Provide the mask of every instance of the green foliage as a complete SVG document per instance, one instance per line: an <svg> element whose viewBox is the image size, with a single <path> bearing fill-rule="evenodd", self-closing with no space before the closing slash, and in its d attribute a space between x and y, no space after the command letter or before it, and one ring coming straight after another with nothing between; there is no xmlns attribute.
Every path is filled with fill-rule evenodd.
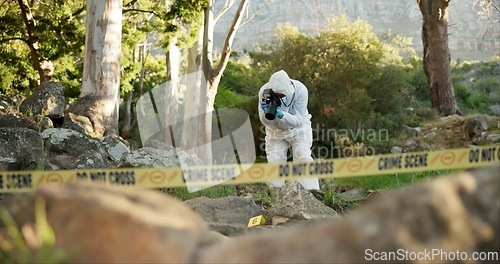
<svg viewBox="0 0 500 264"><path fill-rule="evenodd" d="M188 47L192 45L197 38L200 28L203 24L203 11L208 7L209 1L207 0L178 0L173 2L168 11L160 14L161 21L158 22L162 24L164 37L162 41L162 46L168 50L168 43L172 37L178 37L178 42L180 47Z"/></svg>
<svg viewBox="0 0 500 264"><path fill-rule="evenodd" d="M473 114L480 113L493 114L491 106L496 105L500 105L500 60L492 60L492 61L476 63L465 62L457 61L452 69L453 83L456 100L459 106L465 114Z"/></svg>
<svg viewBox="0 0 500 264"><path fill-rule="evenodd" d="M186 188L163 188L159 190L166 193L167 193L183 201L193 199L199 197L217 198L231 196L237 196L235 185L219 185L193 192L189 192Z"/></svg>
<svg viewBox="0 0 500 264"><path fill-rule="evenodd" d="M343 16L335 16L330 20L329 27L314 37L308 36L289 26L282 26L277 29L277 39L259 52L251 53L254 71L252 75L261 80L262 85L273 72L283 69L293 78L302 81L309 89L309 110L312 114L314 123L320 123L320 127L355 130L372 128L381 129L389 129L394 133L408 120L413 124L418 123L418 118L408 119L410 114L405 109L414 99L418 82L410 83L423 75L423 87L427 87L420 60L403 60L400 53L413 55L409 39L400 37L389 32L380 39L373 33L370 25L360 20L350 22ZM412 71L414 76L409 78L407 73Z"/></svg>
<svg viewBox="0 0 500 264"><path fill-rule="evenodd" d="M80 50L81 52L85 39L85 28L84 24L85 20L85 2L74 0L67 1L59 0L53 0L51 1L40 1L40 3L32 5L32 11L37 22L35 28L38 39L40 43L40 47L39 51L42 56L52 61L56 61L60 58ZM65 45L57 45L63 43Z"/></svg>
<svg viewBox="0 0 500 264"><path fill-rule="evenodd" d="M416 56L416 52L413 48L413 42L412 38L404 37L394 33L390 30L379 36L380 40L384 43L385 55L382 61L382 65L393 65L395 64L400 65L404 63L404 58L412 57Z"/></svg>
<svg viewBox="0 0 500 264"><path fill-rule="evenodd" d="M472 94L471 90L470 92L469 90L465 84L461 83L457 83L454 87L455 99L456 97L457 102L463 103L467 102Z"/></svg>
<svg viewBox="0 0 500 264"><path fill-rule="evenodd" d="M46 58L54 63L55 70L53 80L61 82L66 88L66 97L74 98L80 94L83 66L83 61L85 34L85 22L86 14L85 1L70 0L72 1L53 0L51 1L35 1L29 2L35 25L35 32L39 46L38 51L40 58ZM123 13L121 75L121 87L122 95L137 88L142 65L138 45L145 44L154 51L154 55L148 57L145 63L145 90L160 83L165 81L164 56L159 55L155 47L146 43L161 41L164 37L161 32L166 32L165 23L170 21L165 21L167 8L165 2L152 1L130 1L123 7ZM1 85L6 86L14 92L29 93L37 83L38 77L34 67L28 46L26 45L27 33L18 3L14 1L4 1L0 6L0 54L1 72L8 73ZM201 23L193 17L201 17L202 6L206 6L206 1L175 1L172 12L186 17L180 18L176 17L180 23L192 23L199 27ZM188 31L189 27L181 26L178 30L185 30L190 34L198 34ZM191 17L188 16L189 10L193 11ZM7 87L1 87L2 91L6 92Z"/></svg>
<svg viewBox="0 0 500 264"><path fill-rule="evenodd" d="M413 91L412 94L413 98L418 101L426 101L430 103L430 88L427 82L427 78L424 72L423 66L423 62L421 58L414 57L410 57L405 60L409 67L405 68L407 83L410 85L409 89Z"/></svg>
<svg viewBox="0 0 500 264"><path fill-rule="evenodd" d="M316 118L327 121L327 126L353 126L365 121L369 118L373 108L366 87L371 77L378 73L378 64L383 55L382 44L371 30L371 26L360 20L351 23L343 16L337 16L330 20L330 29L321 32L316 38L307 36L290 27L279 27L279 39L260 54L254 54L254 58L262 71L269 73L283 68L292 78L302 81L309 89L310 104L311 108L316 110Z"/></svg>
<svg viewBox="0 0 500 264"><path fill-rule="evenodd" d="M408 98L410 93L409 87L404 78L404 69L401 67L390 65L382 68L378 74L368 86L367 90L369 95L373 102L374 111L383 115L386 115L390 113L401 112L404 103L400 98Z"/></svg>
<svg viewBox="0 0 500 264"><path fill-rule="evenodd" d="M484 93L488 95L499 91L500 89L500 78L497 76L493 77L487 77L479 79L475 82L475 89L480 92Z"/></svg>
<svg viewBox="0 0 500 264"><path fill-rule="evenodd" d="M75 55L65 55L59 59L55 68L54 73L53 80L61 83L65 88L65 96L71 98L76 98L79 96L81 88L81 78L83 70L83 63L82 59Z"/></svg>
<svg viewBox="0 0 500 264"><path fill-rule="evenodd" d="M226 87L221 85L219 85L216 96L215 103L215 107L220 108L236 108L240 106L242 101L246 98L246 96L239 94L236 93L230 90Z"/></svg>
<svg viewBox="0 0 500 264"><path fill-rule="evenodd" d="M84 43L85 33L85 3L81 1L67 1L33 1L29 2L34 21L34 31L38 47L39 60L43 58L53 62L55 69L54 80L63 82L67 85L72 85L69 89L73 89L77 86L70 79L74 79L73 76L81 76L81 67L74 66L82 63L82 54ZM35 71L29 49L26 43L28 38L25 23L22 17L20 7L16 1L4 1L0 6L0 57L13 76L11 88L20 92L27 93L33 88L39 77Z"/></svg>
<svg viewBox="0 0 500 264"><path fill-rule="evenodd" d="M489 99L487 94L478 92L474 92L469 98L470 99L466 102L469 107L473 109L477 109L485 111L487 111L488 103L488 99Z"/></svg>
<svg viewBox="0 0 500 264"><path fill-rule="evenodd" d="M257 94L259 90L262 85L262 80L258 76L254 76L255 72L250 68L239 62L229 61L220 82L220 86L224 86L232 91L249 96L253 96Z"/></svg>
<svg viewBox="0 0 500 264"><path fill-rule="evenodd" d="M406 187L412 184L431 180L441 175L445 175L451 172L448 170L444 170L440 171L430 171L409 173L391 174L385 175L367 176L357 177L339 178L334 181L335 186L357 186L361 187L365 190L375 190L399 188Z"/></svg>
<svg viewBox="0 0 500 264"><path fill-rule="evenodd" d="M10 96L14 94L14 92L12 88L11 88L14 78L14 74L12 71L12 69L7 67L4 63L0 63L0 77L1 75L0 84L0 92L8 96Z"/></svg>

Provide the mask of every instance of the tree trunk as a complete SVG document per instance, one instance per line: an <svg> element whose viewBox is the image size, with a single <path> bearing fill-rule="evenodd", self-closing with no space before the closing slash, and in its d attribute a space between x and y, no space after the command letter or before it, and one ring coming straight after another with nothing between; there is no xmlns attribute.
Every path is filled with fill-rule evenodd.
<svg viewBox="0 0 500 264"><path fill-rule="evenodd" d="M182 149L191 154L196 155L202 159L206 165L212 162L207 158L203 159L201 158L202 154L198 147L201 142L202 133L200 132L199 123L200 115L205 112L200 103L200 98L204 93L202 87L203 80L205 80L201 73L201 58L202 54L203 28L200 28L198 39L188 51L188 66L186 80L186 89L184 103L184 111L182 133Z"/></svg>
<svg viewBox="0 0 500 264"><path fill-rule="evenodd" d="M450 62L450 53L448 43L448 7L450 0L417 0L421 12L423 17L422 35L423 47L423 57L424 69L430 89L431 97L432 107L437 109L441 116L446 116L456 114L462 114L456 104L453 87L451 79Z"/></svg>
<svg viewBox="0 0 500 264"><path fill-rule="evenodd" d="M241 0L231 26L225 38L223 51L216 67L213 66L213 52L214 30L215 24L217 19L214 13L214 0L209 0L208 6L204 13L204 26L200 35L201 39L190 49L190 60L188 68L189 76L184 112L183 141L182 143L183 149L190 149L192 154L195 154L207 164L212 164L212 121L215 99L219 82L226 67L231 53L231 48L234 38L239 27L245 10L248 6L249 0ZM199 76L198 72L202 72L203 76ZM202 44L200 51L200 43Z"/></svg>
<svg viewBox="0 0 500 264"><path fill-rule="evenodd" d="M165 95L165 102L164 100L165 108L165 118L164 122L165 126L163 129L164 133L164 142L172 146L176 147L180 143L175 142L173 127L178 120L177 115L178 115L179 93L179 75L180 55L180 51L178 46L178 41L176 37L171 37L169 44L169 49L166 55L166 72L167 80Z"/></svg>
<svg viewBox="0 0 500 264"><path fill-rule="evenodd" d="M98 111L105 128L105 134L118 135L118 111L120 80L121 33L122 31L122 0L110 0L106 1L96 0L87 0L87 13L86 30L85 53L81 97L90 95L96 97L100 102L102 106Z"/></svg>
<svg viewBox="0 0 500 264"><path fill-rule="evenodd" d="M44 58L42 58L38 52L39 46L38 40L36 36L35 25L35 21L29 5L25 0L18 0L18 4L21 10L21 14L22 14L25 25L28 38L26 42L30 50L30 54L33 66L39 75L39 85L50 80L52 77L54 72L54 68L52 62Z"/></svg>

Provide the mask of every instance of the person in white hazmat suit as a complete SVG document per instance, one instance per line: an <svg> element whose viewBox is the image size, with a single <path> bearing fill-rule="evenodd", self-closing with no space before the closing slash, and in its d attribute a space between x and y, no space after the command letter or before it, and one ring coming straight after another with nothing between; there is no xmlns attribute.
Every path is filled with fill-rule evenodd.
<svg viewBox="0 0 500 264"><path fill-rule="evenodd" d="M308 103L308 91L305 85L299 81L290 79L287 73L283 70L274 73L270 78L269 81L260 88L259 95L259 119L266 128L265 145L268 163L283 163L287 161L287 152L291 146L294 162L312 162L311 150L313 139L311 123L311 116L308 111L307 107ZM266 118L265 113L270 104L264 100L263 92L267 89L271 89L281 99L281 104L276 112L276 116L272 121ZM307 189L313 191L319 191L319 183L318 178L308 178L297 180ZM280 187L284 185L285 180L277 180L271 182L272 185Z"/></svg>

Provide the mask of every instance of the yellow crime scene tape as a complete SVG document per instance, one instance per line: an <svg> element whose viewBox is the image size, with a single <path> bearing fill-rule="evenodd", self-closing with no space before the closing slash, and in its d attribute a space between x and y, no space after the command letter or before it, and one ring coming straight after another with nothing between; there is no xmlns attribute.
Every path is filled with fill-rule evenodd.
<svg viewBox="0 0 500 264"><path fill-rule="evenodd" d="M281 164L257 163L247 165L243 164L165 168L132 168L98 169L45 171L0 171L0 193L29 192L41 187L60 187L65 184L77 181L87 181L140 188L187 187L186 186L206 187L220 184L229 185L249 183L266 182L274 180L294 180L313 177L322 178L335 178L377 175L439 170L474 168L500 164L500 145L490 146L423 152L417 152L360 157L318 160L311 162L289 162Z"/></svg>

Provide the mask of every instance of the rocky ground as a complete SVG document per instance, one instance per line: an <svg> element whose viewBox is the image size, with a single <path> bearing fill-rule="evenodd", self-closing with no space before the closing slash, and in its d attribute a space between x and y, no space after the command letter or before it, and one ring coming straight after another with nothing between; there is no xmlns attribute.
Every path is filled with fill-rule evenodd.
<svg viewBox="0 0 500 264"><path fill-rule="evenodd" d="M500 245L500 182L498 177L499 165L490 168L459 173L400 190L388 191L341 217L330 208L326 207L298 184L288 183L279 191L270 224L249 226L249 220L265 212L249 198L232 196L217 199L199 198L184 202L164 193L151 190L126 189L122 187L83 183L71 184L59 189L40 188L32 195L19 196L1 203L8 211L2 210L2 216L11 215L19 228L22 243L26 246L22 254L31 263L54 263L57 255L61 257L60 263L359 263L372 261L375 252L395 252L400 249L415 253L435 249L447 254L458 252L470 256L476 251L490 255L480 263L496 263L494 257L498 256ZM16 229L10 222L0 222L0 236L6 238L2 245L9 245L9 239ZM14 246L10 249L2 248L6 262L18 263L21 250ZM46 255L36 254L44 242ZM41 206L45 207L46 223L40 210ZM52 235L56 240L45 240ZM9 229L2 228L6 223Z"/></svg>

